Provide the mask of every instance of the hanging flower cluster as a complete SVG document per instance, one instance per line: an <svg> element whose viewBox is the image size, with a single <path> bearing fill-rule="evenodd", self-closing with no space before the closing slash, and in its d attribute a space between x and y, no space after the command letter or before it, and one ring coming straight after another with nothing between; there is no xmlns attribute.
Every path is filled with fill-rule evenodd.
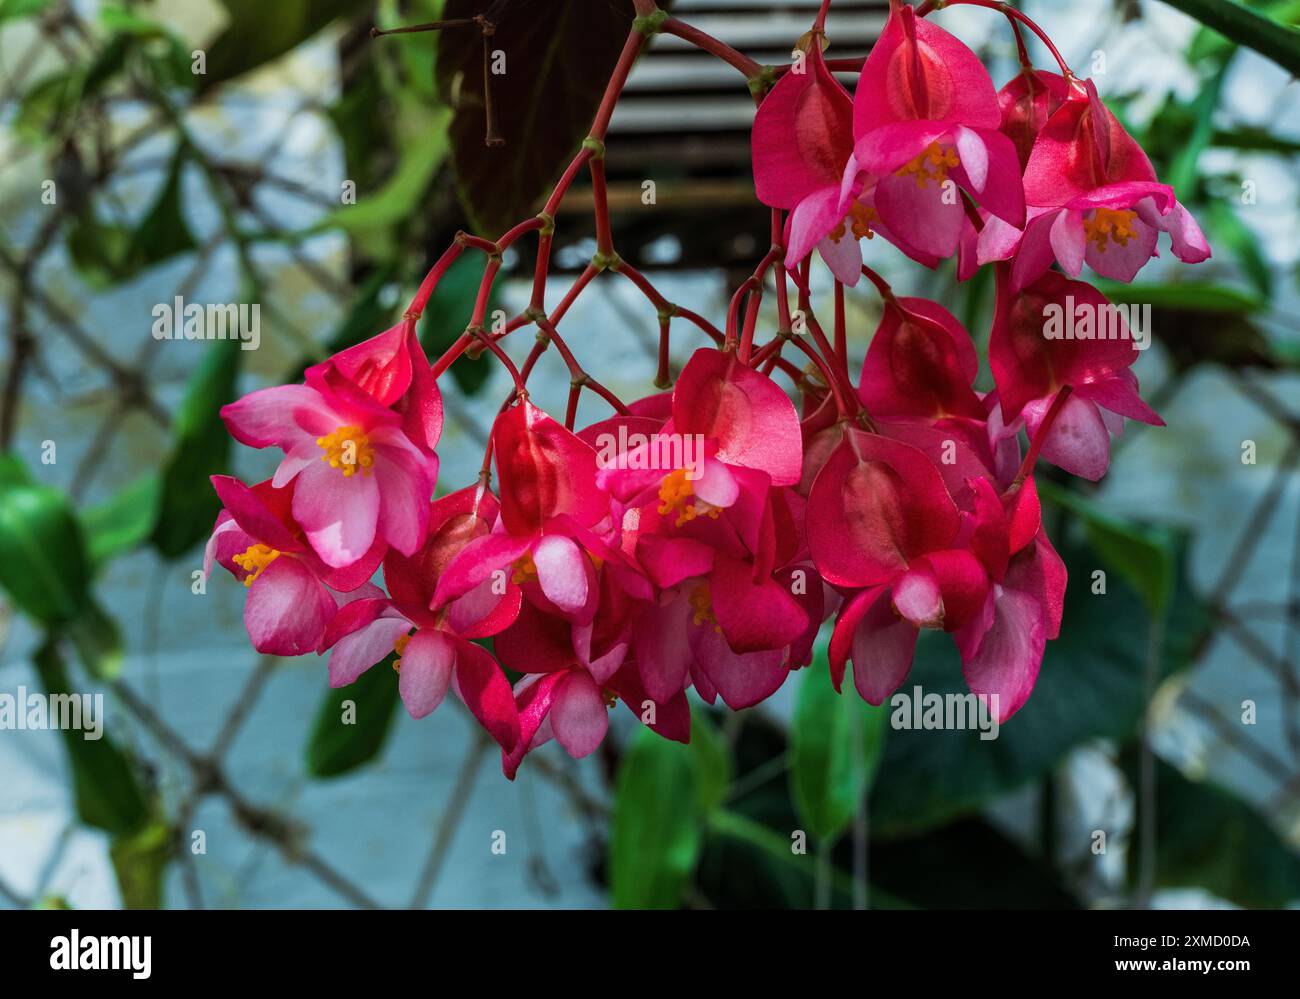
<svg viewBox="0 0 1300 999"><path fill-rule="evenodd" d="M330 686L345 686L395 652L401 698L413 718L430 714L451 690L501 747L505 775L513 777L527 753L553 738L576 758L596 749L618 700L661 736L685 742L691 733L687 691L735 710L761 703L810 660L818 629L831 618L830 678L839 690L850 662L858 694L879 705L907 678L921 629L951 633L968 687L1004 722L1031 696L1046 644L1060 629L1066 572L1043 527L1032 471L1040 458L1084 479L1100 479L1125 418L1159 425L1131 370L1138 350L1121 314L1080 277L1084 263L1103 276L1128 282L1155 252L1162 231L1180 260L1198 263L1211 253L1197 225L1086 80L1029 66L998 92L978 58L959 40L897 0L851 96L822 57L824 6L803 53L761 99L752 134L757 198L773 209L774 247L733 299L725 331L667 301L614 251L604 199L603 132L646 28L663 29L664 17L639 18L592 133L543 212L492 242L463 234L431 272L401 324L308 370L303 383L259 390L225 408L222 418L240 443L284 452L273 478L250 487L229 476L212 478L223 505L206 553L249 587L244 620L255 648L269 655L327 655ZM625 405L582 370L556 326L575 296L602 269L627 275L661 312L661 380L666 382L670 319L681 316L717 341L693 354L670 390ZM484 293L468 331L431 366L414 333L421 310L450 262L467 249L488 254L483 289L489 288L504 248L531 231L539 235L533 303L499 334L483 330ZM516 383L494 423L479 480L435 498L442 410L436 379L467 348L493 352ZM979 359L969 332L938 303L898 295L862 261L861 241L878 236L926 267L956 255L961 279L993 266L998 294L987 354L996 389L975 390ZM585 164L597 196L598 257L550 315L542 307L555 206ZM855 381L848 368L844 293L866 275L882 300L882 316ZM532 404L526 384L539 354L554 343L574 376L564 423ZM817 255L835 276L834 331L828 338L814 313L810 273ZM497 341L530 324L540 332L534 351L518 369ZM610 402L614 416L576 429L577 396L586 388ZM768 343L754 344L767 279L774 280L779 329ZM692 31L692 39L736 64L745 57ZM1006 8L1019 41L1022 24L1049 40L1023 15ZM811 362L802 370L781 355L792 344ZM790 377L799 405L774 378ZM1061 317L1081 328L1062 336Z"/></svg>

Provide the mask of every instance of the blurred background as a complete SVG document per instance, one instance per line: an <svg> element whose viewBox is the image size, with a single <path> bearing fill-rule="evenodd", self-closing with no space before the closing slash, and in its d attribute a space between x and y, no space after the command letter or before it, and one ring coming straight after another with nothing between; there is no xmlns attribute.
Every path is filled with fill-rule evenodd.
<svg viewBox="0 0 1300 999"><path fill-rule="evenodd" d="M271 457L232 446L215 413L237 394L296 378L306 364L392 326L426 270L461 228L492 238L536 210L581 140L631 22L631 0L165 0L0 0L0 694L48 690L104 694L105 734L0 730L0 906L144 907L461 906L1281 907L1300 901L1300 228L1297 0L1078 0L1022 3L1137 137L1208 233L1215 257L1196 268L1156 259L1116 299L1153 305L1156 341L1135 370L1167 429L1130 424L1103 484L1045 483L1046 516L1072 577L1063 624L1029 704L990 742L971 731L896 731L884 712L829 693L824 667L798 672L762 707L726 717L700 709L689 749L648 736L620 709L602 751L577 763L552 744L532 756L511 784L455 705L417 723L399 708L393 671L374 669L348 690L329 692L322 660L258 657L242 628L243 587L223 573L195 582L217 506L207 475L267 476ZM616 247L670 298L722 325L730 294L767 249L768 214L754 201L747 143L753 102L740 74L672 37L657 37L635 69L608 136L608 165ZM607 272L585 289L563 324L583 365L627 400L653 391L657 312L631 282ZM672 12L768 65L783 62L816 13L809 0L676 0ZM447 413L439 488L469 484L509 381L490 359L461 358L442 381ZM876 239L867 259L900 290L947 304L983 346L992 312L989 274L958 286L951 266L928 273ZM260 346L154 338L155 306L184 301L260 305ZM507 63L492 92L506 146L485 146L480 42L474 30L370 38L369 28L476 15L492 8ZM595 251L590 189L578 181L559 214L548 305L558 301ZM432 358L465 328L483 265L468 253L439 286L419 330ZM1013 34L995 12L959 7L934 16L984 56L999 86L1016 71ZM836 0L827 25L832 58L862 57L885 21L887 3ZM957 656L943 638L921 643L913 679L932 692L962 689ZM532 237L506 256L493 307L514 315L529 301ZM533 378L536 403L563 412L569 376L551 351ZM850 294L850 340L861 357L877 320L876 302L863 287ZM705 339L674 323L675 366ZM523 331L506 342L517 361L533 343ZM339 724L343 699L356 702L356 725Z"/></svg>

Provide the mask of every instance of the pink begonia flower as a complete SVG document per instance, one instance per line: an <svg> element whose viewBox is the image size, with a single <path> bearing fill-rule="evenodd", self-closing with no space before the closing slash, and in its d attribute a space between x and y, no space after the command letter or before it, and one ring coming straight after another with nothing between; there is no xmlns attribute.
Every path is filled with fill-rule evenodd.
<svg viewBox="0 0 1300 999"><path fill-rule="evenodd" d="M338 570L325 565L303 540L303 532L291 515L294 487L275 488L269 480L250 487L230 476L211 476L211 481L223 504L205 549L204 574L209 576L214 562L222 565L249 589L243 617L253 646L262 654L294 656L317 650L338 604L346 600L341 594L351 592L368 596L379 591L368 585L384 551L378 544L352 565Z"/></svg>
<svg viewBox="0 0 1300 999"><path fill-rule="evenodd" d="M1011 139L1015 146L1022 173L1027 164L1034 144L1046 123L1069 95L1069 85L1060 74L1036 69L1031 66L1022 66L1022 70L997 93L1002 117L1000 130Z"/></svg>
<svg viewBox="0 0 1300 999"><path fill-rule="evenodd" d="M764 98L755 115L752 133L753 171L757 198L766 205L790 211L786 224L786 267L794 267L815 248L839 280L852 287L860 278L862 261L856 238L871 233L852 218L846 222L854 228L854 238L845 238L846 216L840 209L841 178L852 149L852 98L825 65L820 46L815 40L801 67L785 74Z"/></svg>
<svg viewBox="0 0 1300 999"><path fill-rule="evenodd" d="M931 423L953 419L984 423L987 411L972 387L978 373L978 359L972 340L960 322L944 308L923 298L886 298L881 321L866 353L858 389L860 399L874 418L885 420L923 420Z"/></svg>
<svg viewBox="0 0 1300 999"><path fill-rule="evenodd" d="M839 211L865 213L872 223L918 262L931 266L956 252L971 223L958 188L993 215L1016 227L1024 225L1025 203L1015 145L999 130L1002 120L997 94L983 64L963 43L933 23L916 17L912 7L892 2L890 16L863 67L855 92L853 119L854 148L842 180Z"/></svg>
<svg viewBox="0 0 1300 999"><path fill-rule="evenodd" d="M672 396L672 417L659 429L660 438L689 442L699 461L696 468L678 465L665 469L652 457L659 444L653 440L641 446L648 454L643 457L634 450L598 472L596 482L628 506L640 506L658 495L658 512L681 528L707 516L716 521L722 510L731 510L750 527L770 486L792 485L800 480L802 458L799 420L791 400L770 378L740 363L735 353L703 347L695 352L681 373Z"/></svg>
<svg viewBox="0 0 1300 999"><path fill-rule="evenodd" d="M522 587L525 598L543 609L582 625L593 621L598 597L595 557L616 556L591 528L610 520L609 494L596 487L596 451L525 399L497 417L492 437L501 495L501 515L492 533L472 541L452 560L436 585L435 604L441 606L490 581L506 579Z"/></svg>
<svg viewBox="0 0 1300 999"><path fill-rule="evenodd" d="M1124 417L1162 427L1163 421L1139 397L1137 380L1130 369L1140 354L1123 315L1094 287L1050 271L1016 295L1010 291L1005 265L999 265L997 303L989 347L990 366L997 384L1004 433L1014 436L1023 422L1032 440L1062 387L1072 389L1051 427L1040 451L1042 458L1076 475L1096 482L1108 468L1111 436L1122 433ZM1066 335L1086 320L1091 339Z"/></svg>
<svg viewBox="0 0 1300 999"><path fill-rule="evenodd" d="M671 699L657 703L649 700L633 668L625 667L615 672L603 690L578 666L525 676L517 683L515 689L521 736L513 752L503 752L503 773L513 781L526 754L555 738L570 756L578 758L588 755L600 745L608 728L608 709L619 699L650 728L665 738L684 743L690 740L690 709L684 691L679 690Z"/></svg>
<svg viewBox="0 0 1300 999"><path fill-rule="evenodd" d="M336 568L354 564L370 550L376 538L409 555L422 543L438 464L436 456L416 445L402 428L403 416L379 403L330 364L309 372L307 384L279 386L256 391L222 408L221 415L233 437L254 448L279 447L285 454L272 480L277 487L294 481L293 516L304 528L308 542L325 563Z"/></svg>
<svg viewBox="0 0 1300 999"><path fill-rule="evenodd" d="M1045 124L1034 145L1025 169L1024 188L1029 210L1023 232L991 220L980 235L980 261L1012 259L1010 285L1013 293L1033 283L1056 261L1067 275L1077 278L1085 262L1101 276L1128 283L1156 252L1159 232L1169 233L1173 254L1186 263L1198 263L1210 257L1211 249L1193 217L1177 200L1173 188L1158 182L1148 157L1102 102L1092 81L1084 81L1085 93L1074 91Z"/></svg>
<svg viewBox="0 0 1300 999"><path fill-rule="evenodd" d="M466 546L489 531L496 516L496 500L481 487L471 487L438 499L431 505L429 537L410 559L390 551L383 564L390 596L354 601L332 619L321 647L329 650L330 687L347 686L394 651L398 652L399 693L411 717L422 718L437 708L451 688L505 751L514 750L520 731L509 681L490 654L469 640L493 635L507 626L520 611L520 590L509 583L497 594L490 586L473 590L441 607L434 607L434 588L443 570Z"/></svg>
<svg viewBox="0 0 1300 999"><path fill-rule="evenodd" d="M441 395L415 331L415 319L404 319L402 323L370 339L338 353L308 370L309 381L325 372L330 365L384 408L393 407L402 417L402 428L413 443L432 454L441 435L443 416Z"/></svg>

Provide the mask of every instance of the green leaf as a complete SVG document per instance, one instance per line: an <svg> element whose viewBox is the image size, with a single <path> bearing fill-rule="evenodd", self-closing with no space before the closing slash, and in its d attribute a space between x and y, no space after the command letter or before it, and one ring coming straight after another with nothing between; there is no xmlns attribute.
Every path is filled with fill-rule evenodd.
<svg viewBox="0 0 1300 999"><path fill-rule="evenodd" d="M1124 304L1149 304L1155 309L1244 314L1248 315L1268 310L1268 300L1244 291L1220 285L1188 281L1162 285L1138 283L1127 284L1100 279L1093 283L1113 302Z"/></svg>
<svg viewBox="0 0 1300 999"><path fill-rule="evenodd" d="M1149 610L1159 613L1167 607L1175 582L1177 552L1173 535L1167 531L1151 528L1125 521L1106 513L1077 493L1044 479L1038 486L1040 496L1072 512L1084 523L1090 545L1095 553L1141 595Z"/></svg>
<svg viewBox="0 0 1300 999"><path fill-rule="evenodd" d="M0 586L6 590L18 608L45 625L53 626L72 619L85 607L88 592L89 568L81 532L69 501L59 490L46 486L4 484L0 490Z"/></svg>
<svg viewBox="0 0 1300 999"><path fill-rule="evenodd" d="M381 257L395 245L395 230L418 214L434 177L446 158L449 150L446 125L449 117L445 111L438 111L413 141L404 146L396 172L376 192L358 191L356 204L343 204L311 228L316 231L343 229L359 241L374 256ZM426 110L424 117L431 117Z"/></svg>
<svg viewBox="0 0 1300 999"><path fill-rule="evenodd" d="M321 704L306 749L306 764L309 775L319 778L336 777L352 771L377 757L385 744L399 702L398 679L392 665L397 655L393 653L361 675L355 682L345 687L329 690ZM345 707L347 701L354 703Z"/></svg>
<svg viewBox="0 0 1300 999"><path fill-rule="evenodd" d="M41 13L50 6L52 0L0 0L0 21L32 16Z"/></svg>
<svg viewBox="0 0 1300 999"><path fill-rule="evenodd" d="M734 766L728 745L722 738L709 713L692 704L691 740L689 744L696 757L695 764L698 776L696 788L697 794L697 807L701 816L705 816L722 802L732 778Z"/></svg>
<svg viewBox="0 0 1300 999"><path fill-rule="evenodd" d="M837 694L830 681L827 662L828 631L819 639L812 665L803 671L790 736L790 777L795 804L805 826L819 841L834 841L850 823L875 774L883 748L887 710L864 704L853 689Z"/></svg>
<svg viewBox="0 0 1300 999"><path fill-rule="evenodd" d="M281 56L309 38L336 17L359 9L353 0L277 0L272 7L263 0L220 0L229 16L229 22L208 51L207 71L200 88L206 90L222 82L240 76Z"/></svg>
<svg viewBox="0 0 1300 999"><path fill-rule="evenodd" d="M128 835L139 829L149 817L150 810L146 794L133 766L124 753L103 730L97 739L86 738L88 732L67 727L60 728L71 769L74 796L79 817L85 823L118 835ZM52 645L47 644L36 653L35 664L46 692L51 695L72 696L64 664Z"/></svg>
<svg viewBox="0 0 1300 999"><path fill-rule="evenodd" d="M731 894L730 905L739 908L771 908L777 905L789 908L812 908L814 901L817 857L810 853L794 853L790 837L735 811L720 809L710 818L705 862L710 868L700 873L710 881L703 887L710 900ZM854 894L852 877L837 865L828 870L832 908L850 908ZM875 909L907 909L912 907L892 894L879 890L873 883L869 895L870 906Z"/></svg>
<svg viewBox="0 0 1300 999"><path fill-rule="evenodd" d="M83 610L65 629L88 673L101 680L113 679L120 675L124 657L124 642L119 626L92 598Z"/></svg>
<svg viewBox="0 0 1300 999"><path fill-rule="evenodd" d="M1156 855L1156 886L1166 888L1199 887L1242 907L1276 909L1300 900L1300 856L1258 811L1229 791L1211 782L1192 780L1173 767L1157 759L1156 792L1156 826L1159 837ZM1132 786L1137 787L1137 753L1127 753L1125 762ZM1129 850L1130 870L1135 872L1139 851Z"/></svg>
<svg viewBox="0 0 1300 999"><path fill-rule="evenodd" d="M183 148L174 155L167 175L154 203L136 228L100 221L89 203L69 227L68 248L74 263L85 278L96 286L104 287L130 279L145 269L178 254L193 250L198 246L185 221L182 210L181 178L186 156Z"/></svg>
<svg viewBox="0 0 1300 999"><path fill-rule="evenodd" d="M1219 102L1226 71L1226 61L1209 79L1203 83L1192 106L1195 124L1190 133L1183 136L1183 142L1172 164L1167 181L1186 201L1193 197L1199 178L1198 166L1201 155L1211 142L1214 134L1213 118Z"/></svg>
<svg viewBox="0 0 1300 999"><path fill-rule="evenodd" d="M97 571L115 557L137 548L148 540L156 525L160 499L161 480L157 471L150 471L125 486L105 502L80 512L87 539L88 552L93 568Z"/></svg>
<svg viewBox="0 0 1300 999"><path fill-rule="evenodd" d="M431 297L421 321L419 333L422 346L431 362L440 356L461 336L472 317L483 272L482 261L469 256L462 256L446 271ZM470 396L480 390L490 375L490 367L483 360L464 353L449 368L462 392ZM488 301L488 315L497 307L495 288Z"/></svg>
<svg viewBox="0 0 1300 999"><path fill-rule="evenodd" d="M1093 595L1091 573L1103 565L1100 555L1067 535L1059 550L1070 572L1060 638L1049 642L1033 694L1017 714L998 729L996 738L982 740L980 730L902 730L893 718L871 804L872 828L877 835L896 836L929 829L980 809L993 800L1051 771L1070 750L1097 739L1125 740L1135 733L1145 710L1144 670L1150 623L1141 596L1117 573L1111 573L1105 595ZM1162 676L1188 667L1208 632L1209 616L1180 571L1165 627L1165 644L1161 656ZM960 661L951 638L931 632L922 634L913 669L901 692L911 695L918 685L926 695L966 694ZM1182 570L1184 551L1180 546L1179 565Z"/></svg>
<svg viewBox="0 0 1300 999"><path fill-rule="evenodd" d="M221 507L208 476L227 472L231 439L219 415L220 408L233 399L242 352L239 339L208 342L205 354L191 377L173 425L175 444L163 468L158 519L152 537L155 548L166 558L176 558L190 549L210 531Z"/></svg>
<svg viewBox="0 0 1300 999"><path fill-rule="evenodd" d="M163 883L167 865L173 853L173 833L159 805L155 804L154 817L137 832L117 837L110 846L110 856L120 891L124 908L156 910L163 907Z"/></svg>
<svg viewBox="0 0 1300 999"><path fill-rule="evenodd" d="M1282 24L1233 0L1164 0L1168 4L1180 10L1234 42L1258 52L1280 65L1294 76L1300 76L1300 32L1294 26Z"/></svg>
<svg viewBox="0 0 1300 999"><path fill-rule="evenodd" d="M1273 273L1269 264L1261 253L1258 240L1230 206L1225 201L1215 200L1208 207L1208 217L1214 243L1227 246L1232 252L1242 269L1262 298L1266 300L1271 297L1273 290Z"/></svg>
<svg viewBox="0 0 1300 999"><path fill-rule="evenodd" d="M701 833L697 809L699 780L698 758L693 748L665 739L641 727L620 764L611 822L609 863L612 903L615 908L677 908L700 853Z"/></svg>

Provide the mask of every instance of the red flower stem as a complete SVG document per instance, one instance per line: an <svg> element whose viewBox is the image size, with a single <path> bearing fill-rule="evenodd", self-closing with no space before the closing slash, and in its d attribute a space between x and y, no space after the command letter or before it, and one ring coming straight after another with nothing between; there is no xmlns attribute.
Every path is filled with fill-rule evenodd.
<svg viewBox="0 0 1300 999"><path fill-rule="evenodd" d="M454 241L427 273L405 313L407 318L419 319L428 301L441 278L464 250L464 245L458 241Z"/></svg>
<svg viewBox="0 0 1300 999"><path fill-rule="evenodd" d="M806 354L820 372L835 400L838 412L843 416L851 416L859 407L856 403L856 396L846 396L840 386L835 372L822 356L809 345L804 337L796 335L790 338L790 342Z"/></svg>
<svg viewBox="0 0 1300 999"><path fill-rule="evenodd" d="M638 269L620 258L616 271L631 280L659 312L671 311L673 306Z"/></svg>
<svg viewBox="0 0 1300 999"><path fill-rule="evenodd" d="M835 283L834 306L835 310L834 323L834 349L845 378L849 378L847 347L847 337L845 307L845 292L844 285L837 279Z"/></svg>
<svg viewBox="0 0 1300 999"><path fill-rule="evenodd" d="M916 9L917 16L925 16L932 12L943 8L962 5L975 6L997 11L1005 15L1008 19L1019 22L1034 33L1043 43L1057 62L1064 76L1069 80L1076 78L1074 74L1046 32L1042 29L1030 18L1017 9L999 0L926 0Z"/></svg>
<svg viewBox="0 0 1300 999"><path fill-rule="evenodd" d="M870 267L864 264L862 270L863 275L867 277L875 286L884 300L888 301L894 298L892 288L885 279Z"/></svg>
<svg viewBox="0 0 1300 999"><path fill-rule="evenodd" d="M821 31L824 27L825 22L828 12L831 0L822 0L822 3L814 23L814 30Z"/></svg>
<svg viewBox="0 0 1300 999"><path fill-rule="evenodd" d="M603 158L593 157L589 163L591 177L598 253L608 256L614 253L613 239L608 205L604 162Z"/></svg>
<svg viewBox="0 0 1300 999"><path fill-rule="evenodd" d="M751 274L737 289L730 300L726 323L726 336L723 350L733 350L737 348L739 335L738 320L739 306L745 295L753 288L758 280Z"/></svg>
<svg viewBox="0 0 1300 999"><path fill-rule="evenodd" d="M561 337L553 323L544 317L539 317L536 322L548 340L554 343L570 372L572 386L579 391L583 387L589 388L607 401L618 412L625 415L630 411L615 394L589 375L582 367L568 346Z"/></svg>
<svg viewBox="0 0 1300 999"><path fill-rule="evenodd" d="M708 34L671 16L662 25L662 32L676 36L732 65L749 79L759 76L763 67L755 61L727 44Z"/></svg>
<svg viewBox="0 0 1300 999"><path fill-rule="evenodd" d="M484 325L492 287L501 264L501 258L499 254L491 257L486 265L479 289L473 314L470 323L470 327L481 329Z"/></svg>
<svg viewBox="0 0 1300 999"><path fill-rule="evenodd" d="M530 308L539 311L544 310L545 305L544 298L549 269L550 255L553 238L553 232L547 231L539 234L538 248L534 270L532 292L530 299Z"/></svg>
<svg viewBox="0 0 1300 999"><path fill-rule="evenodd" d="M630 30L616 67L608 83L589 133L590 137L603 141L607 132L611 117L635 61L647 39L646 35L635 27Z"/></svg>
<svg viewBox="0 0 1300 999"><path fill-rule="evenodd" d="M481 343L497 357L510 374L515 383L517 394L521 397L527 397L526 385L518 369L513 362L500 346L488 336L484 335L480 329L474 338L477 342Z"/></svg>
<svg viewBox="0 0 1300 999"><path fill-rule="evenodd" d="M549 316L549 322L554 325L558 325L561 320L578 296L595 277L601 271L593 264L588 264L561 301Z"/></svg>
<svg viewBox="0 0 1300 999"><path fill-rule="evenodd" d="M1026 48L1022 30L1020 24L1015 18L1008 15L1008 20L1014 33L1017 47L1018 57L1021 67L1025 69L1032 68L1032 63Z"/></svg>
<svg viewBox="0 0 1300 999"><path fill-rule="evenodd" d="M664 313L659 320L659 337L655 386L663 391L672 385L670 357L670 317Z"/></svg>
<svg viewBox="0 0 1300 999"><path fill-rule="evenodd" d="M748 363L753 344L759 309L763 295L763 283L767 270L781 258L783 252L779 246L774 245L765 256L752 275L754 282L752 292L749 296L738 356L742 363Z"/></svg>
<svg viewBox="0 0 1300 999"><path fill-rule="evenodd" d="M847 57L849 58L825 59L824 63L827 68L833 72L859 72L866 61L866 57ZM769 68L779 77L791 71L793 67L793 63L782 63Z"/></svg>
<svg viewBox="0 0 1300 999"><path fill-rule="evenodd" d="M580 399L582 384L579 382L571 382L566 410L565 423L565 428L571 431L575 428L578 405Z"/></svg>
<svg viewBox="0 0 1300 999"><path fill-rule="evenodd" d="M1018 488L1032 473L1040 451L1046 438L1072 390L1070 385L1061 388L1044 418L1030 445L1017 475L1010 488Z"/></svg>

